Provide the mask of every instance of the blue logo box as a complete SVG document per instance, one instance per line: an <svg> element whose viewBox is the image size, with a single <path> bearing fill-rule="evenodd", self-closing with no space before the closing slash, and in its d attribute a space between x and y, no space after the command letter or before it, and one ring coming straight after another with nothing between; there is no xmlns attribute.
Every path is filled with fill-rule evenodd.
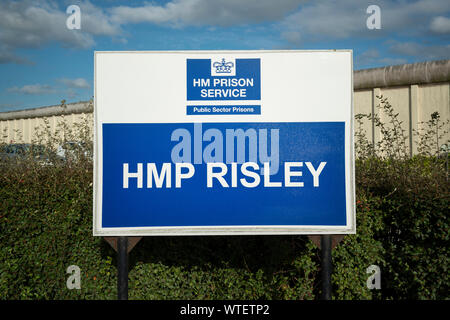
<svg viewBox="0 0 450 320"><path fill-rule="evenodd" d="M235 64L224 59L220 62L209 59L187 59L187 100L191 101L214 100L260 100L261 96L260 79L260 59L235 59ZM217 71L212 76L212 70Z"/></svg>

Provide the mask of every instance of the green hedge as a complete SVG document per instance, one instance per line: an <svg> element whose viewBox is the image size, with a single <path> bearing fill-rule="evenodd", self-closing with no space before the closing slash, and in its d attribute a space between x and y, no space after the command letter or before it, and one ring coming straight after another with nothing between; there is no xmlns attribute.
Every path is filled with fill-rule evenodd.
<svg viewBox="0 0 450 320"><path fill-rule="evenodd" d="M393 164L382 160L370 159L357 162L357 235L347 235L333 252L333 290L335 299L393 299L414 298L425 299L448 298L449 287L448 256L449 245L448 230L448 183L437 175L442 172L424 169L431 160L418 158ZM22 164L13 168L1 167L0 190L0 298L5 299L114 299L116 295L116 259L114 251L100 238L92 237L92 169L88 166L42 166ZM130 254L130 298L137 299L316 299L320 291L320 277L319 250L304 236L236 236L232 237L162 237L144 238ZM381 268L382 290L368 290L366 268L374 263ZM78 265L82 272L81 290L67 290L66 285L68 265Z"/></svg>
<svg viewBox="0 0 450 320"><path fill-rule="evenodd" d="M114 299L116 295L116 259L114 251L100 238L92 237L92 171L73 167L37 167L14 170L3 170L0 181L1 214L0 251L0 296L4 299ZM301 237L155 237L143 239L130 254L130 298L141 299L241 299L275 298L280 299L314 298L315 282L317 271L317 251L312 244ZM66 270L69 265L78 265L82 272L81 290L67 290L66 285Z"/></svg>

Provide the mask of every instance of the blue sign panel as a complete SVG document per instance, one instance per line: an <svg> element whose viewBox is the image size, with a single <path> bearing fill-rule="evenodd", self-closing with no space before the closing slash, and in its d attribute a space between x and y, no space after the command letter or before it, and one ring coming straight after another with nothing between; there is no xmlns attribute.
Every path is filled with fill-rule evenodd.
<svg viewBox="0 0 450 320"><path fill-rule="evenodd" d="M294 122L272 123L240 123L181 123L103 124L102 228L127 227L202 226L320 226L325 224L331 226L346 226L345 149L345 122Z"/></svg>
<svg viewBox="0 0 450 320"><path fill-rule="evenodd" d="M224 58L218 61L214 61L210 59L187 59L187 100L260 100L261 95L260 74L260 59L233 59L233 61L228 61Z"/></svg>

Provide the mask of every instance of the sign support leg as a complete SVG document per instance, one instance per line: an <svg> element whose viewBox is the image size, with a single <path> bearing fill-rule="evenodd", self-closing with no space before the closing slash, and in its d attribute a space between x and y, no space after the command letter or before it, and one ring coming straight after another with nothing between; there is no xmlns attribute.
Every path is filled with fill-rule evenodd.
<svg viewBox="0 0 450 320"><path fill-rule="evenodd" d="M331 284L332 262L331 254L332 246L332 240L331 235L321 235L321 254L322 272L321 276L322 284L322 295L321 300L331 300L332 295Z"/></svg>
<svg viewBox="0 0 450 320"><path fill-rule="evenodd" d="M118 274L118 286L117 284L118 292L118 300L128 300L128 237L117 237L117 256L118 260L117 264Z"/></svg>

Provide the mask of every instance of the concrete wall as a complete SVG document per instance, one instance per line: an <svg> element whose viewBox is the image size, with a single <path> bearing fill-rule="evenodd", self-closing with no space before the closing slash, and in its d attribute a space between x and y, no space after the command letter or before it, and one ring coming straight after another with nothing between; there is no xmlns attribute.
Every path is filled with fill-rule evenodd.
<svg viewBox="0 0 450 320"><path fill-rule="evenodd" d="M87 122L93 128L93 106L91 101L75 103L64 106L55 106L0 113L0 142L15 143L30 143L37 138L37 134L43 131L46 126L44 119L48 120L49 130L54 134L65 123L73 132L77 132L77 126L80 126Z"/></svg>
<svg viewBox="0 0 450 320"><path fill-rule="evenodd" d="M399 114L403 127L409 135L408 143L411 153L415 152L417 147L411 134L413 129L418 129L418 123L428 121L432 113L438 111L443 121L450 119L450 60L440 60L420 63L361 70L354 72L354 108L355 114L362 113L379 113L377 106L380 105L380 100L377 96L384 96ZM0 113L0 140L10 142L19 142L20 135L16 134L16 130L20 131L23 137L22 141L27 143L31 142L37 127L44 124L43 117L47 118L53 131L64 116L65 120L71 125L82 122L87 115L92 126L92 104L88 102L79 102L81 103L70 104L65 107L55 106L11 112ZM364 125L368 138L376 143L380 138L380 133L371 121L366 120ZM447 133L446 140L450 138Z"/></svg>
<svg viewBox="0 0 450 320"><path fill-rule="evenodd" d="M361 70L354 72L354 106L355 114L362 113L366 114L373 113L378 114L382 120L387 120L377 106L382 105L379 97L387 98L389 102L399 114L399 120L402 121L402 126L408 136L408 145L411 155L417 151L416 139L413 134L413 130L417 130L422 122L430 120L432 112L439 112L442 121L450 120L450 60L441 60L418 63ZM373 142L378 142L382 136L372 121L365 121L364 128L369 139ZM448 133L443 140L448 140L450 137ZM450 127L445 129L449 131Z"/></svg>
<svg viewBox="0 0 450 320"><path fill-rule="evenodd" d="M381 105L380 99L376 97L383 95L383 98L387 98L389 102L399 114L400 121L403 121L402 126L408 135L408 143L411 153L415 153L417 150L416 139L412 133L414 129L418 131L419 123L429 121L433 112L439 112L442 122L450 119L450 82L442 82L444 83L426 84L411 84L407 86L401 86L380 88L360 89L354 90L354 104L355 114L362 113L368 114L373 113L379 114L383 121L383 112L381 115L377 106ZM364 124L364 128L370 141L375 142L379 141L380 137L380 133L372 122L366 120ZM449 133L444 140L450 139ZM447 126L447 131L450 130Z"/></svg>

